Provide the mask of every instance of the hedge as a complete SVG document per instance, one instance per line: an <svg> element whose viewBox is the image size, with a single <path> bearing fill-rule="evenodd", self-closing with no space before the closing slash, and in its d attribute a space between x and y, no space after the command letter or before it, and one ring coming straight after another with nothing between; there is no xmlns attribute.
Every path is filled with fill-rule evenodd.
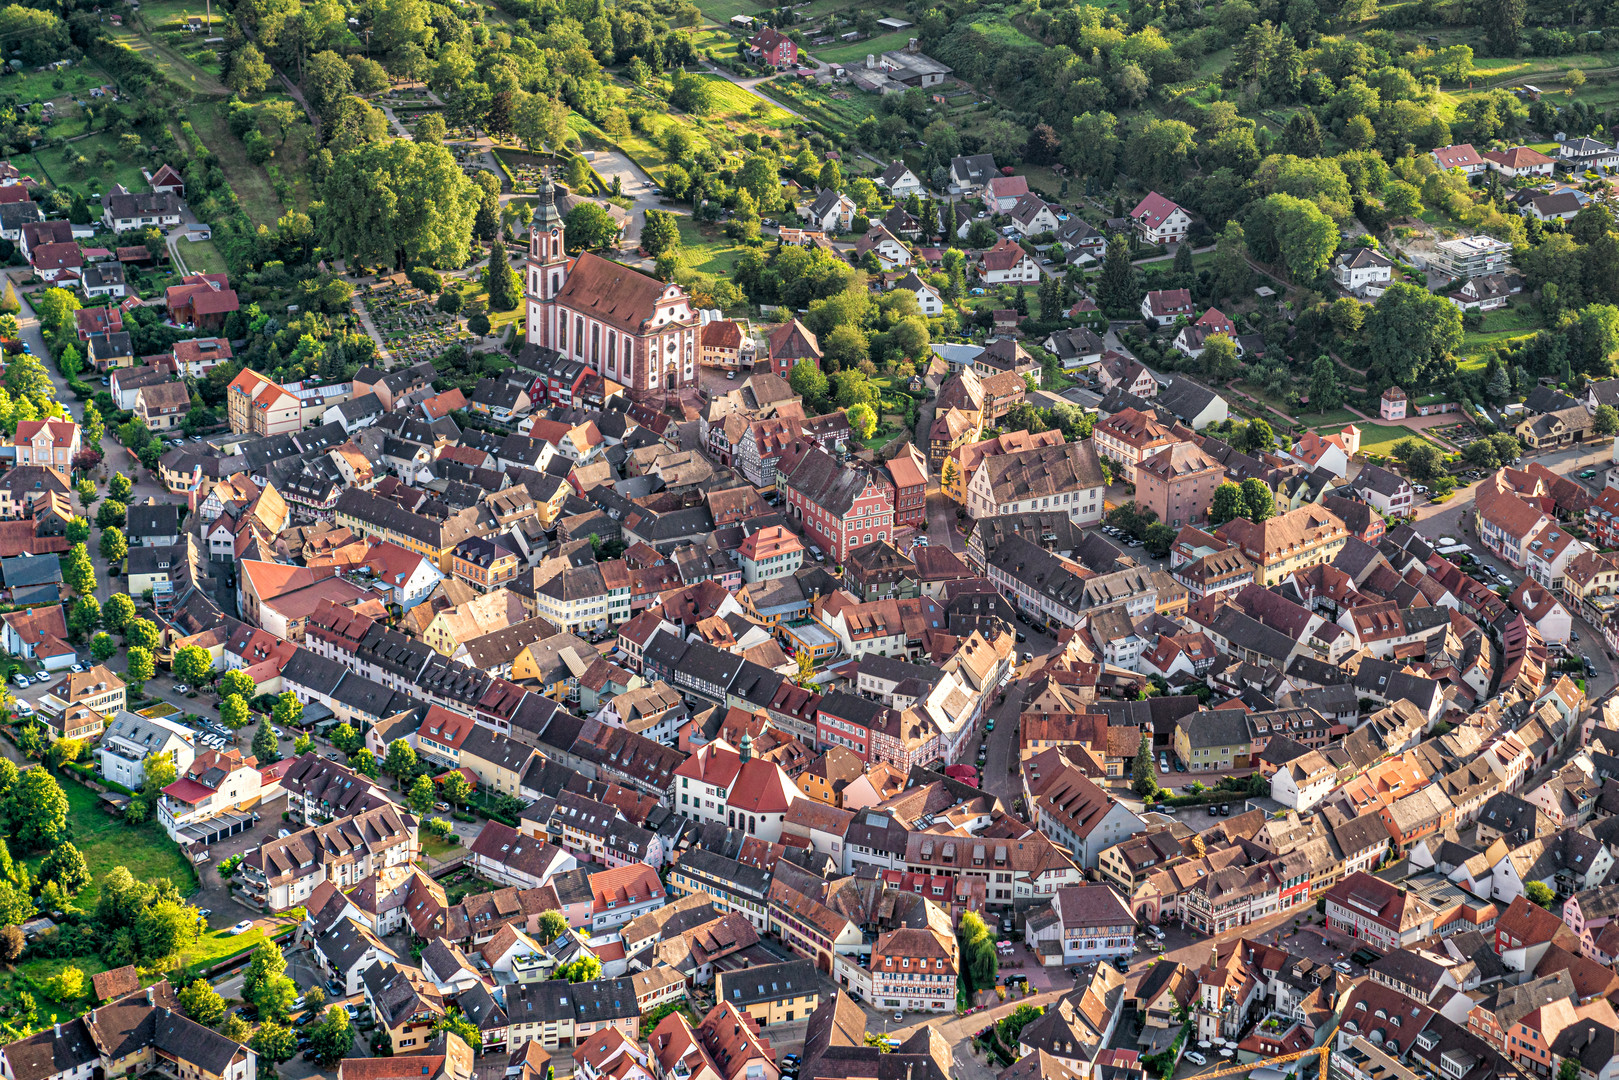
<svg viewBox="0 0 1619 1080"><path fill-rule="evenodd" d="M1233 791L1229 789L1219 789L1211 788L1204 791L1181 796L1156 799L1156 804L1180 807L1188 807L1220 803L1232 803L1241 802L1251 797L1249 793ZM1146 808L1151 810L1151 804Z"/></svg>

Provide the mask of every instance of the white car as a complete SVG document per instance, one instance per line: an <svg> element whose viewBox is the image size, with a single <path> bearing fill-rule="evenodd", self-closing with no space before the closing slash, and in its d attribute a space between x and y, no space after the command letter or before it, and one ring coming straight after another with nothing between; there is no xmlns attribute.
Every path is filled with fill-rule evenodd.
<svg viewBox="0 0 1619 1080"><path fill-rule="evenodd" d="M277 839L285 839L291 835L290 829L282 828L277 831Z"/></svg>
<svg viewBox="0 0 1619 1080"><path fill-rule="evenodd" d="M20 700L16 702L16 711L19 716L32 716L34 713L34 709L28 702Z"/></svg>
<svg viewBox="0 0 1619 1080"><path fill-rule="evenodd" d="M1352 966L1346 961L1339 961L1333 964L1333 968L1337 971L1344 974L1352 974Z"/></svg>
<svg viewBox="0 0 1619 1080"><path fill-rule="evenodd" d="M1184 1052L1184 1057L1189 1061L1198 1066L1202 1066L1206 1065L1207 1061L1206 1057L1197 1051L1189 1051Z"/></svg>
<svg viewBox="0 0 1619 1080"><path fill-rule="evenodd" d="M31 685L30 679L21 673L13 675L12 680L13 684L21 688L25 688Z"/></svg>
<svg viewBox="0 0 1619 1080"><path fill-rule="evenodd" d="M230 927L228 933L233 936L240 935L247 932L253 928L253 922L250 920L244 920Z"/></svg>

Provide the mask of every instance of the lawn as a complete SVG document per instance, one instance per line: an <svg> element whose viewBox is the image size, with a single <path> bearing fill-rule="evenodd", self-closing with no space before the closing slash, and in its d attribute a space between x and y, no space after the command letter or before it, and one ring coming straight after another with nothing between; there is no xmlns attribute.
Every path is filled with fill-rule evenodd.
<svg viewBox="0 0 1619 1080"><path fill-rule="evenodd" d="M758 16L766 14L769 9L768 5L763 5L754 0L704 0L699 5L701 11L709 20L722 25L727 24L734 15L747 15Z"/></svg>
<svg viewBox="0 0 1619 1080"><path fill-rule="evenodd" d="M228 268L222 255L211 240L193 242L185 239L176 245L189 273L226 273Z"/></svg>
<svg viewBox="0 0 1619 1080"><path fill-rule="evenodd" d="M245 146L230 130L224 118L222 103L211 102L191 108L187 114L200 138L218 156L225 175L242 208L255 223L273 227L286 209L266 171L248 159ZM294 169L294 163L289 159L280 164L291 176L299 176L303 170Z"/></svg>
<svg viewBox="0 0 1619 1080"><path fill-rule="evenodd" d="M1420 432L1409 428L1376 424L1361 424L1361 453L1366 454L1392 455L1392 447L1402 439L1409 438L1423 439ZM1322 431L1323 435L1341 429L1340 424L1336 427L1329 426Z"/></svg>
<svg viewBox="0 0 1619 1080"><path fill-rule="evenodd" d="M238 935L229 934L228 928L208 931L202 935L194 946L178 953L178 961L182 967L193 968L211 967L229 958L254 949L269 936L256 924L250 930ZM298 920L290 917L278 917L285 928L290 929L296 925Z"/></svg>
<svg viewBox="0 0 1619 1080"><path fill-rule="evenodd" d="M99 890L99 880L115 866L124 865L140 881L167 876L184 896L197 890L198 880L194 868L155 820L134 827L116 819L104 809L97 795L65 773L59 780L69 802L69 821L72 828L72 841L83 856L94 881L77 898L78 906L93 909ZM35 874L47 855L43 853L25 860Z"/></svg>
<svg viewBox="0 0 1619 1080"><path fill-rule="evenodd" d="M422 854L431 856L436 859L442 859L451 853L459 853L464 851L464 846L458 843L452 844L428 833L424 829L419 838Z"/></svg>
<svg viewBox="0 0 1619 1080"><path fill-rule="evenodd" d="M72 186L90 193L99 193L116 182L133 191L147 191L148 186L139 166L120 151L113 136L102 132L60 147L36 149L34 158L51 183L57 187ZM102 149L112 155L113 164L105 169L99 169L93 163ZM70 162L82 156L92 163L82 176L70 168Z"/></svg>
<svg viewBox="0 0 1619 1080"><path fill-rule="evenodd" d="M207 55L200 63L188 58L179 48L127 27L107 27L107 34L116 42L156 64L164 73L181 87L199 94L223 96L229 92L219 80L220 65L216 53L211 49L206 49ZM188 49L201 50L201 35L197 35L195 44L187 43Z"/></svg>
<svg viewBox="0 0 1619 1080"><path fill-rule="evenodd" d="M868 54L879 55L884 52L904 48L915 34L914 27L848 43L837 43L812 49L813 56L824 62L850 63L864 60Z"/></svg>
<svg viewBox="0 0 1619 1080"><path fill-rule="evenodd" d="M782 108L751 93L746 89L721 76L715 75L701 75L710 82L716 109L707 119L751 119L776 127L788 122L792 119Z"/></svg>
<svg viewBox="0 0 1619 1080"><path fill-rule="evenodd" d="M816 84L785 77L777 78L758 84L760 90L806 116L819 121L845 134L851 134L865 118L875 115L875 97L846 86L838 90L839 97Z"/></svg>
<svg viewBox="0 0 1619 1080"><path fill-rule="evenodd" d="M686 215L677 215L676 220L679 227L684 259L687 266L700 272L729 276L742 255L748 248L726 237L720 229L712 226L700 225Z"/></svg>
<svg viewBox="0 0 1619 1080"><path fill-rule="evenodd" d="M1360 418L1346 409L1338 409L1318 413L1302 414L1295 419L1302 425L1313 428L1333 427L1340 428L1347 424L1358 424L1362 422Z"/></svg>
<svg viewBox="0 0 1619 1080"><path fill-rule="evenodd" d="M88 61L81 61L65 71L29 71L0 77L0 93L14 95L23 103L64 98L110 82L110 78L99 67ZM54 84L58 78L62 80L64 89L58 90Z"/></svg>

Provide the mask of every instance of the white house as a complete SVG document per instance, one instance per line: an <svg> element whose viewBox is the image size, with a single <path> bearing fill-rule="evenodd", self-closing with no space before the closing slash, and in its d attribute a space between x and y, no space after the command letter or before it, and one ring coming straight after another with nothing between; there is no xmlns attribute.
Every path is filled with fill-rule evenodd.
<svg viewBox="0 0 1619 1080"><path fill-rule="evenodd" d="M1190 318L1195 309L1188 289L1174 289L1172 290L1151 290L1144 297L1140 309L1144 319L1152 321L1161 327L1173 325L1179 318Z"/></svg>
<svg viewBox="0 0 1619 1080"><path fill-rule="evenodd" d="M1559 147L1558 159L1575 168L1586 169L1599 166L1611 168L1619 164L1619 150L1598 140L1587 137L1565 140Z"/></svg>
<svg viewBox="0 0 1619 1080"><path fill-rule="evenodd" d="M102 777L132 789L140 788L144 781L144 762L147 757L154 754L166 755L172 759L179 774L185 775L195 759L194 735L189 729L167 719L144 717L127 710L119 710L107 724L98 750Z"/></svg>
<svg viewBox="0 0 1619 1080"><path fill-rule="evenodd" d="M1061 964L1067 965L1131 955L1134 951L1135 916L1109 884L1085 884L1059 890L1051 899L1049 910L1032 909L1026 922L1025 943L1038 954L1041 942L1060 942Z"/></svg>
<svg viewBox="0 0 1619 1080"><path fill-rule="evenodd" d="M1038 281L1040 276L1038 264L1018 243L1010 239L1003 239L982 256L981 279L989 284L1014 283L1033 283Z"/></svg>
<svg viewBox="0 0 1619 1080"><path fill-rule="evenodd" d="M1021 234L1027 237L1049 232L1055 232L1059 225L1055 212L1050 205L1034 195L1025 195L1017 200L1010 213L1013 224Z"/></svg>
<svg viewBox="0 0 1619 1080"><path fill-rule="evenodd" d="M1350 292L1358 293L1369 285L1386 284L1392 280L1392 261L1373 248L1361 247L1339 255L1334 265L1334 277L1339 286Z"/></svg>
<svg viewBox="0 0 1619 1080"><path fill-rule="evenodd" d="M1459 288L1444 295L1448 300L1463 311L1489 311L1505 306L1511 293L1511 288L1506 278L1500 274L1491 274L1483 276L1470 278Z"/></svg>
<svg viewBox="0 0 1619 1080"><path fill-rule="evenodd" d="M911 265L913 258L909 248L882 225L874 223L865 235L861 236L856 246L856 256L861 259L869 252L874 254L883 270L887 271Z"/></svg>
<svg viewBox="0 0 1619 1080"><path fill-rule="evenodd" d="M913 271L896 283L895 288L910 291L916 296L921 313L925 317L932 317L942 315L945 306L938 290L921 279L919 275Z"/></svg>
<svg viewBox="0 0 1619 1080"><path fill-rule="evenodd" d="M1533 625L1548 644L1565 644L1569 642L1572 623L1570 612L1558 599L1555 593L1536 582L1526 580L1508 597L1508 603L1522 614L1529 623Z"/></svg>
<svg viewBox="0 0 1619 1080"><path fill-rule="evenodd" d="M1175 338L1173 344L1185 356L1195 359L1204 352L1207 339L1216 334L1223 334L1235 344L1236 340L1236 330L1233 322L1216 308L1210 308L1197 322L1182 328Z"/></svg>
<svg viewBox="0 0 1619 1080"><path fill-rule="evenodd" d="M1486 163L1471 144L1457 144L1435 149L1429 154L1443 172L1458 168L1469 178L1479 175L1486 170Z"/></svg>
<svg viewBox="0 0 1619 1080"><path fill-rule="evenodd" d="M878 177L873 181L879 188L887 191L891 198L897 201L906 199L913 194L920 194L924 189L920 180L903 162L895 161Z"/></svg>
<svg viewBox="0 0 1619 1080"><path fill-rule="evenodd" d="M985 185L982 200L987 210L992 214L1010 212L1017 204L1019 200L1029 195L1027 178L1021 175L992 177Z"/></svg>
<svg viewBox="0 0 1619 1080"><path fill-rule="evenodd" d="M847 231L851 228L853 217L858 209L857 204L850 197L832 189L822 189L814 200L801 208L800 215L810 226L827 231Z"/></svg>
<svg viewBox="0 0 1619 1080"><path fill-rule="evenodd" d="M1553 174L1555 163L1553 158L1527 147L1519 146L1502 151L1488 151L1482 154L1487 168L1509 178L1534 176L1547 178Z"/></svg>
<svg viewBox="0 0 1619 1080"><path fill-rule="evenodd" d="M1571 221L1583 207L1584 203L1579 194L1571 190L1565 190L1532 199L1525 204L1522 211L1524 216L1530 216L1542 222L1554 220Z"/></svg>
<svg viewBox="0 0 1619 1080"><path fill-rule="evenodd" d="M1410 482L1403 477L1385 468L1368 464L1360 472L1350 486L1358 496L1387 517L1403 518L1411 515L1414 499L1414 490Z"/></svg>
<svg viewBox="0 0 1619 1080"><path fill-rule="evenodd" d="M1281 767L1272 775L1270 783L1271 798L1304 815L1319 805L1337 785L1337 769L1318 751L1312 751Z"/></svg>
<svg viewBox="0 0 1619 1080"><path fill-rule="evenodd" d="M1156 192L1151 192L1130 212L1129 216L1137 232L1143 239L1152 244L1177 243L1186 239L1191 223L1190 215L1170 199Z"/></svg>

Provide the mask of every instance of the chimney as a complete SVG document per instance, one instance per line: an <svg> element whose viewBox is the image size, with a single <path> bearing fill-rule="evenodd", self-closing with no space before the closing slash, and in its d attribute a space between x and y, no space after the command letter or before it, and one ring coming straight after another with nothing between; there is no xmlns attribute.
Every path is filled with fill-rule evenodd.
<svg viewBox="0 0 1619 1080"><path fill-rule="evenodd" d="M150 1005L154 1004L154 993L152 988L148 987L145 992L146 1000L149 1006Z"/></svg>

